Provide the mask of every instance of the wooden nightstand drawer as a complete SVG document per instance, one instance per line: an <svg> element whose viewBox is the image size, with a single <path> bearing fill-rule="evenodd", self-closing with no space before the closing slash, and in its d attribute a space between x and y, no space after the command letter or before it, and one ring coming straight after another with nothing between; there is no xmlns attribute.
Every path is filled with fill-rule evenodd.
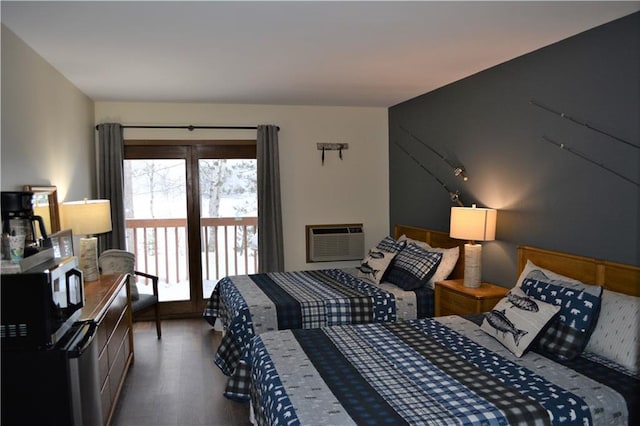
<svg viewBox="0 0 640 426"><path fill-rule="evenodd" d="M472 288L464 287L462 280L444 280L435 283L435 316L456 315L461 315L485 312L491 310L495 304L509 291L506 288L488 283L482 283L480 287L476 288Z"/></svg>
<svg viewBox="0 0 640 426"><path fill-rule="evenodd" d="M448 291L442 291L440 294L440 311L439 315L469 314L476 313L476 300L460 294Z"/></svg>

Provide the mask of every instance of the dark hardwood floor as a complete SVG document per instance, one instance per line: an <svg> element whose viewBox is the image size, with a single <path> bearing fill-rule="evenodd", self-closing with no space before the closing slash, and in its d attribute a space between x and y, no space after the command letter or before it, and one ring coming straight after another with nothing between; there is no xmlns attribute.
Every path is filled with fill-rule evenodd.
<svg viewBox="0 0 640 426"><path fill-rule="evenodd" d="M249 404L236 403L223 397L226 378L212 360L221 338L221 332L215 330L201 318L179 320L163 320L162 325L162 340L157 339L154 322L134 322L134 349L135 361L128 373L112 422L112 426L191 426L206 425L217 426L222 425L241 426L250 425L249 416Z"/></svg>

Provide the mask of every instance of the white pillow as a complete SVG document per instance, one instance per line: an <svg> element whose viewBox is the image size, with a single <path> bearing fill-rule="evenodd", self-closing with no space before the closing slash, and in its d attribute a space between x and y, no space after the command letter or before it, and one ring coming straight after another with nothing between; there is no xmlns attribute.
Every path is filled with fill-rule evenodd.
<svg viewBox="0 0 640 426"><path fill-rule="evenodd" d="M490 312L486 314L481 326L482 330L496 339L516 356L521 357L540 333L559 311L560 307L528 297L519 287L515 287L502 299L498 303Z"/></svg>
<svg viewBox="0 0 640 426"><path fill-rule="evenodd" d="M580 290L596 296L600 296L602 291L601 286L586 284L576 279L565 276L544 268L538 266L529 260L528 259L526 264L516 283L516 287L521 287L525 279L529 278L550 283Z"/></svg>
<svg viewBox="0 0 640 426"><path fill-rule="evenodd" d="M443 248L439 248L433 247L428 250L431 251L442 253L443 256L440 262L436 271L432 277L427 283L432 289L435 282L438 281L446 280L449 276L455 267L459 258L459 254L460 248L457 246L449 249Z"/></svg>
<svg viewBox="0 0 640 426"><path fill-rule="evenodd" d="M597 323L584 351L593 353L619 364L635 373L640 373L640 298L611 291L605 289L602 294L601 309Z"/></svg>
<svg viewBox="0 0 640 426"><path fill-rule="evenodd" d="M578 283L582 284L580 281L557 273L547 269L538 266L534 264L531 260L527 260L527 262L516 283L516 286L520 286L526 277L533 271L539 271L543 273L549 280L559 280L572 283Z"/></svg>
<svg viewBox="0 0 640 426"><path fill-rule="evenodd" d="M459 258L459 254L460 250L459 246L451 248L439 248L430 246L428 243L408 238L404 234L398 238L398 241L407 241L407 244L413 243L428 251L442 253L442 258L437 269L431 278L428 280L427 285L431 288L433 288L436 281L446 280L449 276L455 267Z"/></svg>

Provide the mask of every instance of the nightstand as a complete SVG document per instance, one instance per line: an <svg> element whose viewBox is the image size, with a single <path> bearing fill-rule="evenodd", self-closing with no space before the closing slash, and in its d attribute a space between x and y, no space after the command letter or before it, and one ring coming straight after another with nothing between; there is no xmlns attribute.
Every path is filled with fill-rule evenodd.
<svg viewBox="0 0 640 426"><path fill-rule="evenodd" d="M486 312L492 309L499 300L503 298L509 289L492 284L483 282L478 288L471 288L463 286L463 279L436 281L434 286L435 296L435 316L460 315Z"/></svg>

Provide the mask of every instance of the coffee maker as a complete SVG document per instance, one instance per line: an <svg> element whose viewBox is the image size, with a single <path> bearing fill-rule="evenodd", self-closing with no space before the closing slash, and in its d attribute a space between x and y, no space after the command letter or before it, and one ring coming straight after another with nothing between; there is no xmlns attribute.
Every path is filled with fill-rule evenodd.
<svg viewBox="0 0 640 426"><path fill-rule="evenodd" d="M34 214L33 203L33 192L24 191L20 192L1 191L1 200L2 235L16 235L21 234L25 235L25 241L24 256L26 257L37 253L45 244L48 239L43 218ZM37 224L41 239L36 238L35 224Z"/></svg>

